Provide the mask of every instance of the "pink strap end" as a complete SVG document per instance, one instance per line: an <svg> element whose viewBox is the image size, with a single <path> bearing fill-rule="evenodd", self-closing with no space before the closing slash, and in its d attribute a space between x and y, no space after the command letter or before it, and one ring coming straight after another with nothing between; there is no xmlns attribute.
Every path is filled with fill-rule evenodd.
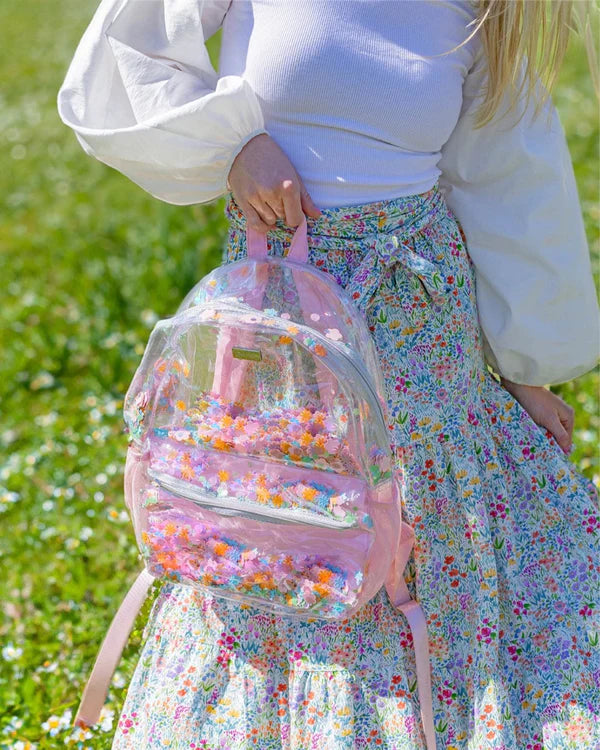
<svg viewBox="0 0 600 750"><path fill-rule="evenodd" d="M308 259L307 221L305 213L303 214L301 223L298 226L293 236L287 256L290 259L300 263L306 263Z"/></svg>
<svg viewBox="0 0 600 750"><path fill-rule="evenodd" d="M247 257L258 260L267 257L267 242L266 235L258 231L247 225L246 230L246 237Z"/></svg>
<svg viewBox="0 0 600 750"><path fill-rule="evenodd" d="M412 598L409 591L403 574L415 541L414 528L402 521L401 528L401 533L389 583L388 593L393 604L406 618L412 634L417 673L417 682L422 724L426 742L427 750L436 750L435 730L433 712L433 700L431 680L431 666L429 652L429 643L426 618L420 603Z"/></svg>

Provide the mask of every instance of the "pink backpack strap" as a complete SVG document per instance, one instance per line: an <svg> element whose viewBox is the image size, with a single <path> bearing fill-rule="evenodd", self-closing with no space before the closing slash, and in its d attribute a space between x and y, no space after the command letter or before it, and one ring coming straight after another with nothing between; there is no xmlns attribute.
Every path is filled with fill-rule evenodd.
<svg viewBox="0 0 600 750"><path fill-rule="evenodd" d="M236 401L240 392L248 364L247 360L234 360L228 354L232 347L253 348L254 336L252 332L242 329L238 329L228 326L220 329L218 334L212 390L232 402ZM267 280L267 269L263 267L261 271L261 275L247 300L248 304L260 310L263 301Z"/></svg>
<svg viewBox="0 0 600 750"><path fill-rule="evenodd" d="M306 263L308 259L307 230L307 221L306 216L304 213L302 220L298 226L292 238L286 258L301 263ZM247 253L248 257L256 259L264 259L268 256L266 234L260 232L247 225L246 232L247 246Z"/></svg>
<svg viewBox="0 0 600 750"><path fill-rule="evenodd" d="M395 557L386 585L387 592L393 605L406 616L412 634L417 673L417 682L421 717L428 750L436 750L435 730L433 717L432 693L430 668L429 645L425 615L420 604L411 597L403 573L414 544L414 532L411 526L402 521L401 526L401 532Z"/></svg>
<svg viewBox="0 0 600 750"><path fill-rule="evenodd" d="M219 332L215 362L215 369L212 390L231 401L236 401L238 397L249 362L245 360L234 360L227 354L233 345L243 348L252 348L254 337L251 331L241 330L235 330L228 328ZM306 215L304 216L293 237L286 257L300 263L306 262L308 255ZM246 245L248 257L257 260L265 259L268 255L266 234L260 232L247 225L246 230ZM265 269L264 278L259 279L255 287L252 291L252 296L246 299L249 304L260 311L267 283L267 274Z"/></svg>
<svg viewBox="0 0 600 750"><path fill-rule="evenodd" d="M91 726L97 723L106 698L111 680L139 611L147 596L149 589L155 578L144 568L139 574L128 592L113 619L102 644L84 690L78 710L72 726Z"/></svg>

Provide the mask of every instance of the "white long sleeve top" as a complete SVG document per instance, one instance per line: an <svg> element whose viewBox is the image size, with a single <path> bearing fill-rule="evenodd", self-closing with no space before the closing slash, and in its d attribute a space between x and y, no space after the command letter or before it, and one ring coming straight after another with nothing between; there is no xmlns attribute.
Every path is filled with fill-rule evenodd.
<svg viewBox="0 0 600 750"><path fill-rule="evenodd" d="M573 166L561 122L551 99L537 119L533 121L533 98L522 119L523 108L501 120L508 98L489 124L475 130L473 117L486 84L486 61L479 34L454 53L441 55L468 37L476 11L470 0L102 0L77 48L57 97L59 114L88 154L115 168L158 199L178 205L211 202L227 193L226 180L234 159L248 140L267 131L290 158L316 204L322 208L351 205L427 191L438 181L448 204L464 229L475 270L478 308L486 360L497 372L513 382L541 385L565 382L592 369L600 357L600 313ZM223 26L218 74L212 65L204 42Z"/></svg>

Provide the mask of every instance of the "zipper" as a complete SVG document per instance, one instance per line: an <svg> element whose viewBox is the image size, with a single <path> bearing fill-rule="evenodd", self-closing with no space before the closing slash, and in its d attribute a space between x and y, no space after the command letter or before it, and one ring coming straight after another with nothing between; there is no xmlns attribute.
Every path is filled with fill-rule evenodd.
<svg viewBox="0 0 600 750"><path fill-rule="evenodd" d="M371 395L374 403L376 404L378 412L384 425L386 422L382 407L378 397L371 385L367 376L364 371L362 363L356 357L350 348L333 340L326 337L318 331L303 326L303 329L311 333L308 335L316 336L338 351L342 357L352 365L361 378L366 389Z"/></svg>
<svg viewBox="0 0 600 750"><path fill-rule="evenodd" d="M258 517L258 520L266 520L273 523L300 523L334 529L346 529L358 527L358 523L331 519L320 519L313 514L302 510L280 509L269 510L257 503L251 501L245 502L230 496L217 496L211 497L201 490L190 483L164 473L149 469L148 474L158 485L172 493L202 506L208 506L218 513L226 515L242 515L250 517Z"/></svg>

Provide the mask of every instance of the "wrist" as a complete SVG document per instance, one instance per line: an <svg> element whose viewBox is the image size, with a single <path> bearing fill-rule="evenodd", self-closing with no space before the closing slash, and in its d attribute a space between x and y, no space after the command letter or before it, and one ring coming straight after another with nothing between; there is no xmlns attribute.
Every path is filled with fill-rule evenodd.
<svg viewBox="0 0 600 750"><path fill-rule="evenodd" d="M513 381L507 379L500 375L500 384L510 391L514 391L525 388L529 389L538 388L544 388L544 386L538 386L521 383L517 383Z"/></svg>
<svg viewBox="0 0 600 750"><path fill-rule="evenodd" d="M229 180L234 161L248 143L256 137L260 135L270 135L263 127L255 130L246 135L237 143L235 147L230 153L224 169L225 179L225 188L227 191L231 191L231 186Z"/></svg>
<svg viewBox="0 0 600 750"><path fill-rule="evenodd" d="M506 378L500 375L500 382L503 387L510 391L517 389L523 385L518 383L517 383Z"/></svg>

